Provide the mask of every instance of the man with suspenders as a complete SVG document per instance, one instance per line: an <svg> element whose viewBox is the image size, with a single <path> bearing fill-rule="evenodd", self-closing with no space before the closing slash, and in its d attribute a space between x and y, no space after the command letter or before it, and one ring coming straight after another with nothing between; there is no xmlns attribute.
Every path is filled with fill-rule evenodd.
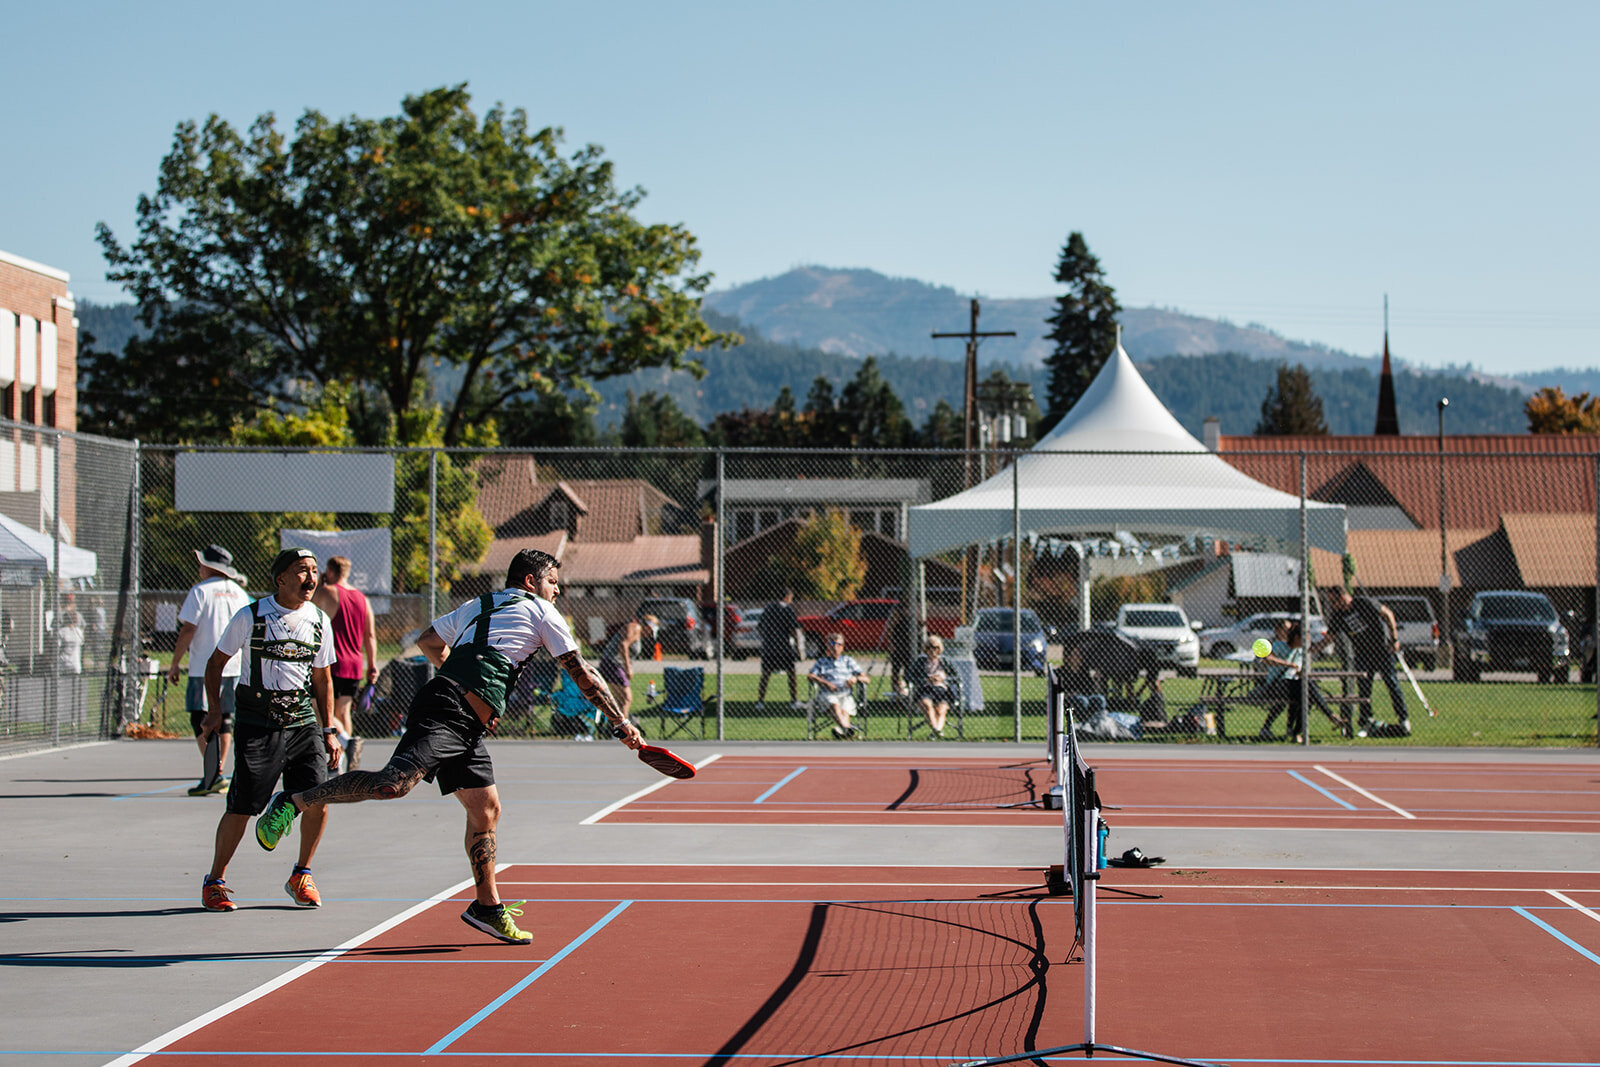
<svg viewBox="0 0 1600 1067"><path fill-rule="evenodd" d="M469 925L509 944L529 944L533 938L513 921L521 914L520 904L507 907L500 899L495 879L496 833L500 804L485 739L505 709L505 701L523 664L542 646L560 663L588 701L608 717L624 745L637 750L643 739L600 678L584 661L565 621L553 603L559 591L558 560L546 553L528 548L511 561L505 589L468 602L432 622L417 641L421 651L439 671L414 697L407 714L405 731L388 764L379 771L352 771L310 788L280 792L256 822L256 837L264 849L273 849L300 813L320 811L320 805L401 798L424 779L435 780L443 794L455 794L466 811L468 856L476 887L475 900L460 917Z"/></svg>
<svg viewBox="0 0 1600 1067"><path fill-rule="evenodd" d="M319 582L316 558L308 549L285 549L275 558L271 570L275 593L238 610L219 637L204 670L208 712L199 729L202 746L223 726L223 702L219 699L224 668L238 654L240 673L234 696L235 772L227 791L225 811L216 830L214 857L202 889L202 906L211 911L236 910L223 876L252 817L266 808L281 775L284 788L303 789L322 783L342 753L334 724L331 673L335 652L331 621L310 599ZM321 902L309 865L323 833L326 811L320 806L309 813L302 828L298 861L284 888L297 905L317 908Z"/></svg>

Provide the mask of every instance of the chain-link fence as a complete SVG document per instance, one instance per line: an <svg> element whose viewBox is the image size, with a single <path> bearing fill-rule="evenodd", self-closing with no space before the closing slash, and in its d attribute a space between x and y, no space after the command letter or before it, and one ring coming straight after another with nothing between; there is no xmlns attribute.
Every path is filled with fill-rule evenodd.
<svg viewBox="0 0 1600 1067"><path fill-rule="evenodd" d="M99 739L117 734L142 694L133 625L138 452L133 444L0 421L0 753Z"/></svg>
<svg viewBox="0 0 1600 1067"><path fill-rule="evenodd" d="M562 609L589 659L627 660L632 711L649 734L767 740L813 737L1043 739L1047 670L1082 701L1088 737L1205 742L1261 740L1417 745L1595 745L1593 646L1596 456L1269 451L1184 454L985 453L739 450L353 451L188 450L144 447L140 628L158 661L171 655L178 605L196 576L195 549L214 543L229 549L255 595L267 592L268 561L285 544L352 558L355 584L374 598L382 669L376 702L357 729L371 737L397 730L410 695L429 672L412 641L432 616L502 583L516 550L541 547L562 559ZM501 732L530 737L587 737L594 727L551 662L537 659L522 676ZM808 677L836 634L861 680L845 686L847 715ZM156 686L151 714L172 732L188 732L181 693ZM610 636L641 613L659 619L657 637L627 651ZM1275 667L1309 644L1313 685L1284 687ZM1305 618L1310 632L1292 647L1274 624ZM1334 586L1357 594L1350 609L1328 602ZM1281 646L1259 661L1252 647L1277 637Z"/></svg>

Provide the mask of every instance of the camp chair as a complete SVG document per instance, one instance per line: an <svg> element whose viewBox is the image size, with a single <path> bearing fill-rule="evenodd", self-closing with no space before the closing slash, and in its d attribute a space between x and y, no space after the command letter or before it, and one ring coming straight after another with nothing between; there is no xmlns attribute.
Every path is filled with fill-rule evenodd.
<svg viewBox="0 0 1600 1067"><path fill-rule="evenodd" d="M661 719L661 738L667 738L687 728L698 718L700 737L705 737L704 666L684 667L663 666L664 693L655 708Z"/></svg>
<svg viewBox="0 0 1600 1067"><path fill-rule="evenodd" d="M808 696L806 701L807 731L808 737L813 740L817 738L819 729L824 726L831 730L834 724L831 712L822 708L817 685L808 678ZM863 738L868 732L869 709L866 684L858 681L850 689L856 705L855 714L852 718L852 724Z"/></svg>
<svg viewBox="0 0 1600 1067"><path fill-rule="evenodd" d="M560 686L549 693L551 708L550 726L553 733L578 740L593 741L601 715L586 699L576 685L563 672Z"/></svg>

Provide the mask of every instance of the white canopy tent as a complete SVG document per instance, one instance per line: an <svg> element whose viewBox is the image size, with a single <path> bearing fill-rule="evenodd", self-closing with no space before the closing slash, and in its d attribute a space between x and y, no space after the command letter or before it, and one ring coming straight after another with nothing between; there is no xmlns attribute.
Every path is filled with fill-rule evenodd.
<svg viewBox="0 0 1600 1067"><path fill-rule="evenodd" d="M61 580L91 579L96 576L97 558L93 551L56 541L49 533L38 531L4 515L0 515L0 580L9 585L34 583L55 568L57 550L59 552Z"/></svg>
<svg viewBox="0 0 1600 1067"><path fill-rule="evenodd" d="M1077 540L1107 539L1120 531L1170 543L1199 535L1299 557L1301 542L1301 499L1253 480L1211 452L1181 426L1146 384L1119 342L1114 353L1068 415L1015 464L975 486L945 499L909 508L908 549L913 559L1028 534ZM1345 548L1346 520L1342 506L1307 500L1305 504L1305 536L1309 545L1342 554Z"/></svg>

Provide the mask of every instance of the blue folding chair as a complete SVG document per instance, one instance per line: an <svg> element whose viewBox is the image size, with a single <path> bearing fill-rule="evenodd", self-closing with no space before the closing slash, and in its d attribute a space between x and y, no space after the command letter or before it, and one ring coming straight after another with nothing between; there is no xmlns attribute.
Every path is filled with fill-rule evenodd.
<svg viewBox="0 0 1600 1067"><path fill-rule="evenodd" d="M704 667L681 667L663 666L664 692L657 707L661 720L661 738L665 739L689 727L698 719L700 737L705 737Z"/></svg>
<svg viewBox="0 0 1600 1067"><path fill-rule="evenodd" d="M586 699L576 685L563 671L560 677L560 685L549 693L551 708L550 726L553 733L578 740L593 741L601 715Z"/></svg>

